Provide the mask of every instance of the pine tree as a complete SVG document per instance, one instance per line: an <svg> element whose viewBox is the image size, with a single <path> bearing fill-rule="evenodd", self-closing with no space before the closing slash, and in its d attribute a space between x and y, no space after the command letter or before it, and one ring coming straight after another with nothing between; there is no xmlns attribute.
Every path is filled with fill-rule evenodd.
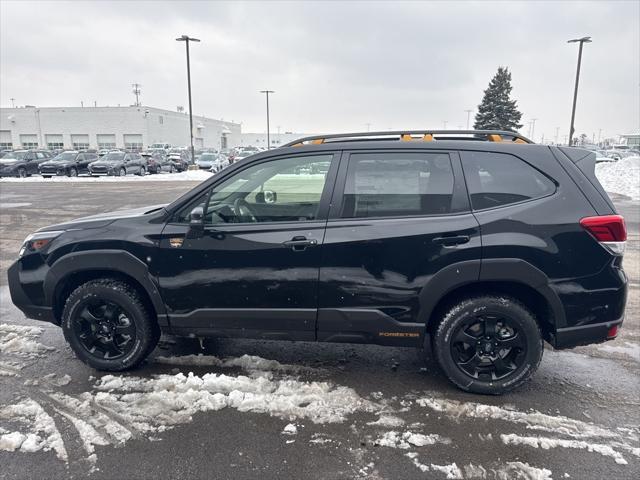
<svg viewBox="0 0 640 480"><path fill-rule="evenodd" d="M499 67L497 72L490 82L488 87L484 92L484 96L481 103L478 107L478 111L475 117L474 129L491 130L505 130L514 132L523 126L519 122L522 116L516 106L516 101L510 99L510 94L512 89L511 82L511 74L506 67Z"/></svg>

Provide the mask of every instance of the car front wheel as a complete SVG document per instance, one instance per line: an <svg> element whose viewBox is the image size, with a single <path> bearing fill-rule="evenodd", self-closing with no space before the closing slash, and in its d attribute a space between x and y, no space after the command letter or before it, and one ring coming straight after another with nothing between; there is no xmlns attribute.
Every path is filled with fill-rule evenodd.
<svg viewBox="0 0 640 480"><path fill-rule="evenodd" d="M73 167L71 167L68 172L68 176L71 177L76 177L78 174L77 169Z"/></svg>
<svg viewBox="0 0 640 480"><path fill-rule="evenodd" d="M27 177L27 173L25 169L21 167L17 170L18 177L22 178L26 178Z"/></svg>
<svg viewBox="0 0 640 480"><path fill-rule="evenodd" d="M159 327L145 305L140 294L127 283L113 279L99 279L85 283L74 290L68 298L65 304L62 317L62 327L65 338L80 360L98 370L113 371L120 371L135 367L142 362L155 347L160 335Z"/></svg>
<svg viewBox="0 0 640 480"><path fill-rule="evenodd" d="M118 176L126 176L126 169L123 167L121 167L118 171Z"/></svg>
<svg viewBox="0 0 640 480"><path fill-rule="evenodd" d="M461 389L475 393L499 395L513 390L527 381L537 369L541 360L543 351L543 341L539 326L532 312L516 299L504 296L487 295L468 298L449 308L438 327L433 340L433 345L437 361L449 379Z"/></svg>

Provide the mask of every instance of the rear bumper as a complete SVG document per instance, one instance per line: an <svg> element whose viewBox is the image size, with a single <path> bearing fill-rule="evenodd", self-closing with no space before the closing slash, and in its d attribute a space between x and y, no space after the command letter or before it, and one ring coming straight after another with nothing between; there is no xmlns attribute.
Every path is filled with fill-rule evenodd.
<svg viewBox="0 0 640 480"><path fill-rule="evenodd" d="M25 284L21 278L21 266L19 260L11 265L8 271L8 281L11 298L14 305L24 313L26 317L37 320L58 324L58 322L51 307L44 306L36 304L24 287L30 284ZM39 285L34 289L40 290Z"/></svg>
<svg viewBox="0 0 640 480"><path fill-rule="evenodd" d="M551 344L557 349L565 349L588 344L601 343L606 341L615 339L615 337L608 337L609 330L614 326L621 326L625 317L623 317L617 320L574 327L560 328L551 336Z"/></svg>

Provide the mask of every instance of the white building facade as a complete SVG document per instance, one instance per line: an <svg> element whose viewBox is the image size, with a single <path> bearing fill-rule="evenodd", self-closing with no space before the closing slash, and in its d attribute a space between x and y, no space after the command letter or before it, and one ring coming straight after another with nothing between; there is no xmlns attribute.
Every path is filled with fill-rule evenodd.
<svg viewBox="0 0 640 480"><path fill-rule="evenodd" d="M272 148L276 148L303 137L315 135L311 133L302 133L286 132L284 133L270 132L269 139ZM261 133L241 133L241 146L251 146L267 148L267 135L265 131Z"/></svg>
<svg viewBox="0 0 640 480"><path fill-rule="evenodd" d="M114 148L143 149L154 143L164 142L176 146L186 146L190 144L189 131L189 115L184 113L144 106L113 107L37 107L26 106L18 108L0 108L0 149L20 148L105 149ZM193 120L194 148L213 148L220 149L241 145L241 124L194 115Z"/></svg>

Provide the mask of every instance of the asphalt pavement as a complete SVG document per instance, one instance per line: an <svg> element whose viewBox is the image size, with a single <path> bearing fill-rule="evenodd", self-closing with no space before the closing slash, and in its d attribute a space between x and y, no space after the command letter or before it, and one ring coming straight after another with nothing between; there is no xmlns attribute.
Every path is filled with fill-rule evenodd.
<svg viewBox="0 0 640 480"><path fill-rule="evenodd" d="M67 349L60 328L26 319L10 302L5 271L15 257L24 237L39 227L98 212L169 202L193 186L191 182L88 183L0 182L0 479L116 478L315 479L371 478L376 479L515 478L640 479L640 206L626 197L611 195L627 221L629 237L624 263L630 284L626 321L618 340L559 353L547 348L538 373L525 387L502 397L480 396L457 391L422 353L414 349L340 344L292 343L225 339L201 343L196 340L164 337L150 360L135 371L108 377L85 366ZM26 435L20 451L11 451L14 431ZM15 352L20 344L28 354Z"/></svg>

